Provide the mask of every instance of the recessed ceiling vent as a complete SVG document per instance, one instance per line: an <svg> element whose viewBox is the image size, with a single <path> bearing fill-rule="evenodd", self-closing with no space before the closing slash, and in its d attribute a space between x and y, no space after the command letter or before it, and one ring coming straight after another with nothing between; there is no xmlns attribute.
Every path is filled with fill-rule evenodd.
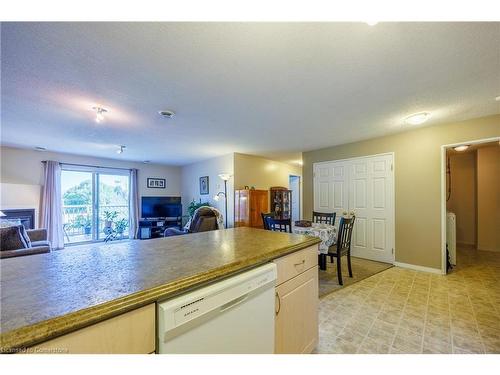
<svg viewBox="0 0 500 375"><path fill-rule="evenodd" d="M165 110L163 111L159 111L159 114L164 117L170 119L174 117L175 113L174 111L169 110Z"/></svg>

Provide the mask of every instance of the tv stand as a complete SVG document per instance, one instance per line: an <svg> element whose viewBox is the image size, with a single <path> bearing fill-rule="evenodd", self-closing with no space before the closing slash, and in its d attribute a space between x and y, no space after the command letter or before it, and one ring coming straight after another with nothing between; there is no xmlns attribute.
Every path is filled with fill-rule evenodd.
<svg viewBox="0 0 500 375"><path fill-rule="evenodd" d="M147 239L163 237L164 230L168 228L173 227L181 229L182 223L182 217L178 217L158 218L144 218L139 221L138 239Z"/></svg>

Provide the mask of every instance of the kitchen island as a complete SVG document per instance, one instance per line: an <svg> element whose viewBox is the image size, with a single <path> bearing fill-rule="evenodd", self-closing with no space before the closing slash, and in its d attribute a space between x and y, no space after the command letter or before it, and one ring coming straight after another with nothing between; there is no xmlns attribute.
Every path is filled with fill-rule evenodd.
<svg viewBox="0 0 500 375"><path fill-rule="evenodd" d="M145 241L130 241L113 244L98 244L69 248L44 254L1 260L0 286L1 290L0 345L2 352L12 352L39 344L55 338L120 316L193 289L277 259L310 247L317 247L319 239L311 237L242 227Z"/></svg>

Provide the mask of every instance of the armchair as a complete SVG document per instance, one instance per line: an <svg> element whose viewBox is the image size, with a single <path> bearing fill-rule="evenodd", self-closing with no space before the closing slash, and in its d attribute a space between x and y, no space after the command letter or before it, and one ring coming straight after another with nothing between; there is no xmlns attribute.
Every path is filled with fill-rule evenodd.
<svg viewBox="0 0 500 375"><path fill-rule="evenodd" d="M219 229L216 213L215 213L213 208L205 207L201 207L196 210L189 226L189 230L181 230L174 228L167 228L164 232L165 237L181 235L200 232L215 230Z"/></svg>

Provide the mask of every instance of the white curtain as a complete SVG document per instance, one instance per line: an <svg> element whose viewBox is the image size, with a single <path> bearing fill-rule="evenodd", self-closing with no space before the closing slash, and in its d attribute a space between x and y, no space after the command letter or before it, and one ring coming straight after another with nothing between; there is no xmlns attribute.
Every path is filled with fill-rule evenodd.
<svg viewBox="0 0 500 375"><path fill-rule="evenodd" d="M130 184L129 205L130 209L129 222L129 238L133 239L137 238L138 229L139 221L139 204L138 181L138 169L131 169L130 174Z"/></svg>
<svg viewBox="0 0 500 375"><path fill-rule="evenodd" d="M48 239L51 243L52 249L60 249L64 248L64 242L63 229L61 183L61 167L59 162L55 161L46 161L44 164L44 181L42 197L41 212L41 227L47 229Z"/></svg>

